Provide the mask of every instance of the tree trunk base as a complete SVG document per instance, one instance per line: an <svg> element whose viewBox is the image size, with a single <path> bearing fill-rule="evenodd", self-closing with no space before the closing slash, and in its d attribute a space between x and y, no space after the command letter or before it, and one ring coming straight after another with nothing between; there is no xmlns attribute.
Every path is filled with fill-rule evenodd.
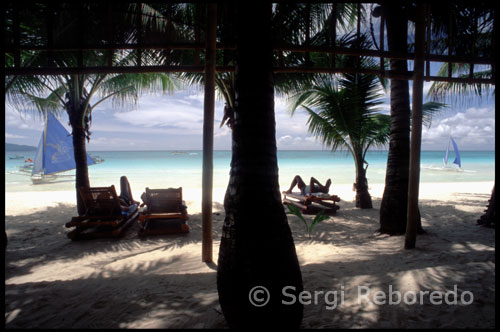
<svg viewBox="0 0 500 332"><path fill-rule="evenodd" d="M496 217L495 208L495 187L494 185L490 199L484 214L477 220L477 224L482 226L495 228L495 221Z"/></svg>
<svg viewBox="0 0 500 332"><path fill-rule="evenodd" d="M360 191L357 192L355 200L355 205L357 208L366 209L372 209L373 207L372 199L367 189Z"/></svg>

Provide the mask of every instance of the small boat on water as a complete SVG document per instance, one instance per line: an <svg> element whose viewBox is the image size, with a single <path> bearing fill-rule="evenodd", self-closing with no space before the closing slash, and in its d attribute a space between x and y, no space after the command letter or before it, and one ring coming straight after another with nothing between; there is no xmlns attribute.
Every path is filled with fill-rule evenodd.
<svg viewBox="0 0 500 332"><path fill-rule="evenodd" d="M24 156L20 155L16 155L14 156L10 156L9 159L14 160L24 159Z"/></svg>
<svg viewBox="0 0 500 332"><path fill-rule="evenodd" d="M461 159L457 144L456 143L454 139L450 136L443 160L444 168L446 168L456 170L461 170ZM450 143L452 144L455 156L455 158L452 163L458 166L458 168L454 167L451 166L453 165L448 165L448 160L450 148Z"/></svg>
<svg viewBox="0 0 500 332"><path fill-rule="evenodd" d="M55 117L52 113L49 113L46 118L44 130L40 139L35 157L32 164L27 163L21 167L27 172L31 166L31 179L33 184L37 184L63 180L74 179L75 174L63 173L76 168L72 138L69 133ZM87 152L87 166L96 164L96 162Z"/></svg>
<svg viewBox="0 0 500 332"><path fill-rule="evenodd" d="M454 172L461 172L474 173L477 171L468 170L464 170L462 167L461 158L458 146L454 139L450 135L448 142L448 144L444 153L443 161L443 165L435 166L437 165L424 166L421 168L431 171L436 171L443 172L441 171ZM450 154L451 152L454 153L454 158L453 162L449 163ZM453 148L453 152L450 149L450 143Z"/></svg>
<svg viewBox="0 0 500 332"><path fill-rule="evenodd" d="M92 156L92 158L95 162L96 164L104 162L104 159L99 156Z"/></svg>

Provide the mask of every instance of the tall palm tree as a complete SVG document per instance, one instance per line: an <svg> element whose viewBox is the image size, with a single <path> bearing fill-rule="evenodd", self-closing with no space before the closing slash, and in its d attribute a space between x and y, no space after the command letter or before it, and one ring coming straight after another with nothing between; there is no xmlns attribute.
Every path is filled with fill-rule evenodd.
<svg viewBox="0 0 500 332"><path fill-rule="evenodd" d="M371 146L382 146L387 143L389 136L390 117L376 112L376 106L382 103L378 79L375 75L355 74L343 74L338 83L330 76L325 76L315 86L296 97L292 107L292 113L299 107L305 108L309 115L308 123L310 132L320 139L334 151L340 148L346 148L351 154L354 160L356 173L356 207L365 208L372 208L372 201L368 190L366 153Z"/></svg>
<svg viewBox="0 0 500 332"><path fill-rule="evenodd" d="M271 2L256 3L238 2L235 19L236 25L236 65L235 80L236 96L234 126L232 132L232 154L230 178L224 201L226 214L223 227L218 260L217 285L222 311L230 327L244 327L299 328L302 318L303 306L298 301L292 305L282 304L282 289L286 286L294 287L296 292L301 292L303 288L300 269L291 232L281 200L278 177L277 151L275 133L273 75L272 68L272 46L270 38L271 18ZM257 307L249 301L249 293L255 286L264 286L268 291L270 296L268 304Z"/></svg>
<svg viewBox="0 0 500 332"><path fill-rule="evenodd" d="M410 156L410 107L409 84L407 80L390 79L390 99L391 107L390 114L391 118L390 139L384 191L380 209L380 232L391 234L404 234L406 229ZM386 22L388 47L389 51L405 54L407 50L408 26L409 12L412 6L408 1L395 4L382 3L381 10ZM404 73L408 70L406 60L390 59L391 70Z"/></svg>

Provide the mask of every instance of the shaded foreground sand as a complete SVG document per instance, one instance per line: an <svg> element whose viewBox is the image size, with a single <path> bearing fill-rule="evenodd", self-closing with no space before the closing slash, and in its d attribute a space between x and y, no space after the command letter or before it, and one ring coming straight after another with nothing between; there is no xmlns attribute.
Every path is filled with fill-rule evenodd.
<svg viewBox="0 0 500 332"><path fill-rule="evenodd" d="M5 327L13 328L226 328L218 301L216 282L216 263L224 212L222 205L224 188L214 190L214 264L207 265L201 262L201 236L200 193L198 189L185 190L190 220L191 233L184 235L154 236L141 240L137 237L138 224L133 224L123 239L100 239L83 242L72 242L66 238L64 224L75 213L74 192L54 192L6 193L6 229L10 237L5 262ZM354 207L354 195L348 186L334 186L331 191L342 198L338 214L317 225L310 240L304 231L304 226L295 216L289 215L303 277L305 291L312 292L343 291L345 301L334 309L327 309L334 297L317 296L319 302L304 306L303 328L416 327L495 327L495 230L477 226L476 221L483 212L492 189L493 182L480 183L421 184L420 205L423 225L429 234L417 237L417 250L402 250L404 238L376 235L383 185L373 185L370 191L374 199L374 210L359 210ZM380 290L387 294L390 286L404 294L408 291L454 291L455 284L459 298L465 292L470 292L475 296L471 305L433 305L426 296L423 304L378 305L367 301L358 302L358 286L366 286L373 292ZM134 197L139 197L141 192L134 192Z"/></svg>

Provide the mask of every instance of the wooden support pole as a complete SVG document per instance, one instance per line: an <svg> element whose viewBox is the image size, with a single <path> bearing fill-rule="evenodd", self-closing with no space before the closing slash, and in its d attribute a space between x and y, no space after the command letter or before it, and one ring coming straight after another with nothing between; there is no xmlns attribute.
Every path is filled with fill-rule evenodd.
<svg viewBox="0 0 500 332"><path fill-rule="evenodd" d="M420 155L422 127L423 82L424 68L425 14L425 5L417 2L415 29L415 56L413 85L412 108L411 143L410 148L410 168L408 198L408 214L404 249L415 249L417 228L419 217L418 204L419 186L420 164Z"/></svg>
<svg viewBox="0 0 500 332"><path fill-rule="evenodd" d="M213 178L213 144L214 122L215 83L216 47L217 8L215 3L208 4L208 23L206 41L205 85L204 98L204 112L203 135L203 162L202 185L202 261L208 263L213 262L212 251L212 200Z"/></svg>

